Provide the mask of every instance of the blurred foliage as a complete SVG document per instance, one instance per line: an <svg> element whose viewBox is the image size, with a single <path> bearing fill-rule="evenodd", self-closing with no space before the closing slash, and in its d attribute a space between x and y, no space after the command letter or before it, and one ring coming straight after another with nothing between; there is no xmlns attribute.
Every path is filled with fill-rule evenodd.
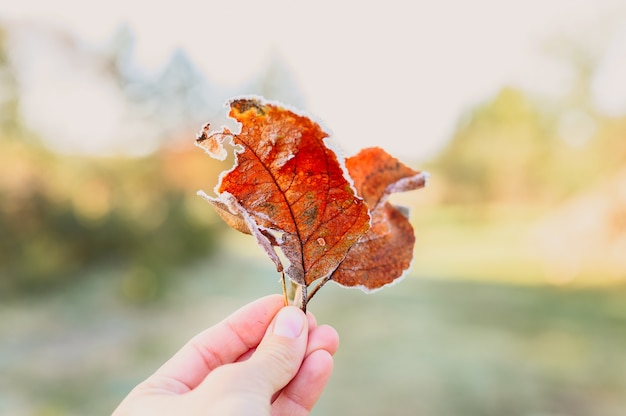
<svg viewBox="0 0 626 416"><path fill-rule="evenodd" d="M568 90L558 99L546 100L512 87L502 88L495 96L467 112L461 120L447 146L426 168L433 173L433 187L427 209L420 207L420 218L415 219L417 229L426 245L417 249L415 263L419 273L429 276L440 276L534 284L616 285L626 282L626 154L626 115L607 115L595 107L590 92L595 66L575 53L570 62L574 77Z"/></svg>
<svg viewBox="0 0 626 416"><path fill-rule="evenodd" d="M538 190L535 184L539 181L545 169L541 166L552 143L547 139L547 128L539 113L520 92L512 89L504 89L492 101L473 110L460 125L449 145L434 163L445 180L445 202L458 202L479 203L495 199L522 200L535 196Z"/></svg>
<svg viewBox="0 0 626 416"><path fill-rule="evenodd" d="M6 30L0 25L0 118L0 131L16 135L20 130L21 126L18 107L19 104L17 83L14 72L10 64L6 48L4 47L7 35Z"/></svg>
<svg viewBox="0 0 626 416"><path fill-rule="evenodd" d="M449 277L476 280L506 281L512 283L596 286L626 283L626 139L626 115L604 113L595 105L590 93L596 67L593 54L572 46L572 52L561 56L574 75L562 96L549 99L512 87L505 87L484 102L468 110L460 120L447 146L431 161L423 167L433 174L432 186L426 189L424 198L411 201L417 212L413 220L419 239L413 270L417 274L430 277Z"/></svg>
<svg viewBox="0 0 626 416"><path fill-rule="evenodd" d="M20 113L20 82L5 45L6 33L0 30L0 243L0 294L40 291L77 278L89 267L105 264L122 265L128 277L121 290L131 299L152 298L162 289L169 268L210 253L215 240L216 219L212 211L195 193L197 189L209 190L221 169L198 149L191 149L193 134L187 126L206 116L213 87L180 50L174 53L162 72L148 76L134 61L134 41L131 29L122 27L106 50L85 52L79 48L72 49L73 57L94 63L99 75L115 83L129 108L157 134L149 139L162 145L154 154L142 157L104 157L60 155L46 150L25 124ZM563 56L575 73L568 92L557 101L542 100L516 88L507 87L463 115L446 148L423 168L433 172L433 185L405 204L420 207L413 221L421 239L429 243L416 249L416 270L423 275L508 280L517 282L564 281L577 274L568 272L567 279L545 277L530 233L540 219L564 201L617 174L626 161L626 117L612 117L595 110L589 93L595 70L593 56L577 49ZM252 89L273 97L290 79L280 65L269 68ZM575 234L553 244L560 251L546 261L571 252L570 243L585 238ZM626 241L626 231L620 219L605 227L614 240ZM604 247L599 236L599 252L619 251L626 243ZM541 236L557 234L551 228ZM180 145L162 146L177 141Z"/></svg>
<svg viewBox="0 0 626 416"><path fill-rule="evenodd" d="M90 268L106 264L118 267L125 276L121 291L129 300L142 301L158 296L165 286L171 267L209 255L214 247L216 228L212 211L194 192L207 184L203 179L217 176L201 151L192 147L193 132L184 132L184 146L164 147L156 153L142 157L100 157L56 154L46 149L24 123L20 114L20 85L6 47L6 33L0 29L0 298L18 293L41 292L80 278ZM89 141L89 131L84 139Z"/></svg>
<svg viewBox="0 0 626 416"><path fill-rule="evenodd" d="M165 152L141 158L107 158L60 156L18 141L2 140L0 144L0 233L0 293L6 295L15 292L40 291L78 277L86 267L101 263L121 263L128 268L129 280L125 293L131 297L141 296L146 279L153 281L152 287L164 278L170 267L209 254L214 244L215 236L210 208L187 187L183 188L167 166L173 156ZM199 204L204 204L205 212L197 212Z"/></svg>
<svg viewBox="0 0 626 416"><path fill-rule="evenodd" d="M430 166L437 174L443 189L442 200L449 203L474 204L497 203L520 204L555 203L617 172L626 163L626 117L612 118L579 107L555 106L551 108L514 88L504 88L491 100L470 111L460 123L449 144Z"/></svg>

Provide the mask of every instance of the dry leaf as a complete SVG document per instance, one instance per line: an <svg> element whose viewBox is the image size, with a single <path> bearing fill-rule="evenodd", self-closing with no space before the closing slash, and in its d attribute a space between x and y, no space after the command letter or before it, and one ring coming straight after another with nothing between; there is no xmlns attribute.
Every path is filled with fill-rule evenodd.
<svg viewBox="0 0 626 416"><path fill-rule="evenodd" d="M413 228L402 211L386 201L391 193L409 191L423 187L426 183L428 175L411 169L379 148L363 149L357 156L347 159L346 165L359 195L366 200L372 219L372 227L349 251L346 257L332 276L332 280L344 286L359 287L366 291L378 289L401 277L411 264L415 239Z"/></svg>
<svg viewBox="0 0 626 416"><path fill-rule="evenodd" d="M310 298L330 279L344 286L359 287L367 291L375 290L395 281L405 273L411 263L415 239L412 227L402 210L386 201L391 193L418 189L426 184L427 174L409 168L379 148L365 149L342 165L342 160L324 143L328 135L314 120L282 106L255 97L230 100L230 116L241 123L241 132L236 134L225 128L219 132L210 132L208 123L197 139L197 144L215 159L224 160L227 154L224 144L228 140L234 145L236 158L233 168L221 174L214 198L202 193L228 225L242 232L252 234L276 265L278 271L283 271L283 264L274 247L279 247L289 262L286 275L301 288L301 308L306 309L308 286L320 279Z"/></svg>
<svg viewBox="0 0 626 416"><path fill-rule="evenodd" d="M234 134L228 130L211 134L206 126L196 143L214 157L223 158L225 153L223 146L224 140L231 139L234 145L240 146L234 168L222 176L217 188L217 198L207 198L233 228L252 233L281 271L283 267L272 246L278 245L290 263L286 273L295 283L305 286L335 270L345 256L347 251L369 228L369 215L363 200L355 195L354 190L344 176L344 171L335 153L325 145L324 140L328 135L316 122L293 111L256 99L238 99L231 101L230 115L242 124L240 134Z"/></svg>

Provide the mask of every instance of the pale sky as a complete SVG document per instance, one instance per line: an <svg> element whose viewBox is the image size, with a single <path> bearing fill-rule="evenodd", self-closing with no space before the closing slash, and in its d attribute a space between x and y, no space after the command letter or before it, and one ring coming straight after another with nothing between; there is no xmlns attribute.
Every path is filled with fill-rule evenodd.
<svg viewBox="0 0 626 416"><path fill-rule="evenodd" d="M20 0L8 2L0 8L0 18L39 20L68 29L88 43L101 44L107 42L120 24L127 23L135 33L138 60L143 66L156 68L163 65L174 48L183 48L210 80L232 86L245 83L268 62L270 53L278 54L288 66L305 98L306 111L320 119L333 131L336 142L350 154L365 146L380 145L400 157L426 159L448 139L462 112L489 98L503 85L513 84L539 94L556 95L566 86L568 74L541 50L546 41L563 34L582 38L593 47L595 41L609 45L607 62L597 83L601 104L611 111L626 112L626 28L626 6L621 0L479 0L407 1L387 0L383 2L320 0L310 2L278 0L203 1L185 0L162 2L131 0L112 0L105 2Z"/></svg>

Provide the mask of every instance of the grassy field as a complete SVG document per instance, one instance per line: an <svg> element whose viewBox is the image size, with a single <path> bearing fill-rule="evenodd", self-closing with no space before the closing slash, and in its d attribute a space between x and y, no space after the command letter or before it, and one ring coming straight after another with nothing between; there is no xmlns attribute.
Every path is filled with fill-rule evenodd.
<svg viewBox="0 0 626 416"><path fill-rule="evenodd" d="M525 285L545 284L551 277L547 275L536 246L536 238L533 234L534 224L543 212L532 206L516 207L442 205L438 206L421 206L419 192L403 194L397 199L399 204L411 207L411 218L418 239L412 272L433 278L445 278L456 277L462 280L504 282Z"/></svg>
<svg viewBox="0 0 626 416"><path fill-rule="evenodd" d="M515 416L622 416L626 407L626 288L598 289L571 289L447 280L412 275L399 284L372 295L328 284L309 306L320 322L333 325L342 337L333 378L313 414L480 416L500 415ZM45 297L6 302L0 305L0 414L53 416L60 415L109 414L131 388L155 369L192 335L217 321L241 305L263 295L280 291L279 281L269 262L227 251L175 274L163 299L137 305L127 300L128 282L114 267L98 270L78 284Z"/></svg>

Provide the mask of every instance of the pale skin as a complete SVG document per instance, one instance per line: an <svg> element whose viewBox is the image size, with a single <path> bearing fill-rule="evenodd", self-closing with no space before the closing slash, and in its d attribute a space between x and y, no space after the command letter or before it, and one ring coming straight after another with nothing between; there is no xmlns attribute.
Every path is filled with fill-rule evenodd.
<svg viewBox="0 0 626 416"><path fill-rule="evenodd" d="M333 356L338 346L338 333L330 326L317 324L313 315L292 306L285 307L282 295L272 295L257 300L243 307L219 323L197 335L151 376L132 390L115 411L112 416L161 415L308 415L320 396L332 372Z"/></svg>

